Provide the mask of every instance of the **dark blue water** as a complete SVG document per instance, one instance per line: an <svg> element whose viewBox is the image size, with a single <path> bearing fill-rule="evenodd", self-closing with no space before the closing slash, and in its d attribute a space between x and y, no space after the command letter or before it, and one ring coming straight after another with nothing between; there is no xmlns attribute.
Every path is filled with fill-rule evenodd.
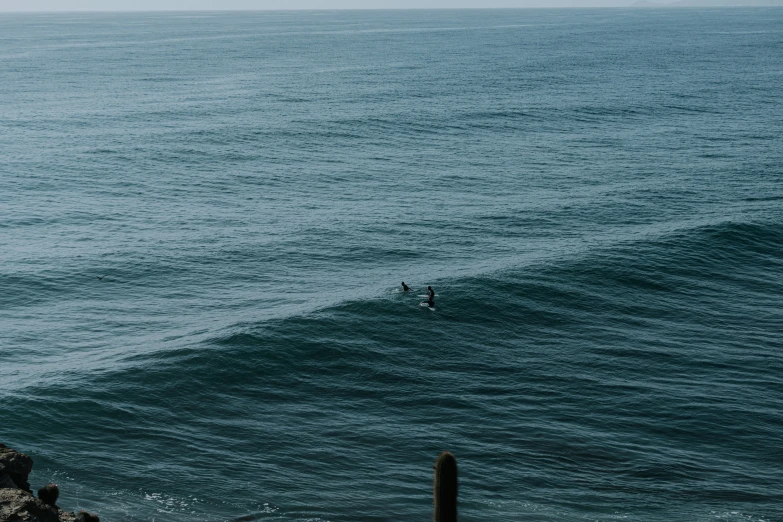
<svg viewBox="0 0 783 522"><path fill-rule="evenodd" d="M424 521L430 516L432 463L440 450L451 449L461 465L461 520L783 521L783 136L783 8L701 10L576 10L24 15L0 16L0 440L34 457L33 487L58 481L62 507L96 510L104 521L223 521L250 514L267 521ZM418 306L427 284L437 291L435 312ZM397 291L403 280L414 289L411 296Z"/></svg>

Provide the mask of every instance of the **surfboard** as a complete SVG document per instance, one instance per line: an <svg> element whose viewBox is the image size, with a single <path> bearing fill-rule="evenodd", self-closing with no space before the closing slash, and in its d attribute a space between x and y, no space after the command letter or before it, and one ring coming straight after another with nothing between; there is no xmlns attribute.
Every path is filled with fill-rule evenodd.
<svg viewBox="0 0 783 522"><path fill-rule="evenodd" d="M421 301L420 306L429 308L430 310L434 311L435 309L435 307L429 307L427 302L422 302Z"/></svg>
<svg viewBox="0 0 783 522"><path fill-rule="evenodd" d="M430 297L427 295L417 295L417 297L424 298ZM439 296L437 295L439 294L434 294L435 297Z"/></svg>

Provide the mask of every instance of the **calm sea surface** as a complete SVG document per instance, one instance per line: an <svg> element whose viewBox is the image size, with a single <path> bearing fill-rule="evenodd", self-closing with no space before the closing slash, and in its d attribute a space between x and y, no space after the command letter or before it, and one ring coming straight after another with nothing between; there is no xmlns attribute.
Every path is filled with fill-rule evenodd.
<svg viewBox="0 0 783 522"><path fill-rule="evenodd" d="M34 457L33 488L52 480L61 486L61 507L97 511L104 522L277 521L416 521L430 518L432 462L441 450L453 450L460 464L460 512L462 521L782 521L783 508L783 8L694 10L532 10L0 15L0 440ZM418 306L427 284L436 288L435 312ZM398 291L403 280L414 289L410 295Z"/></svg>

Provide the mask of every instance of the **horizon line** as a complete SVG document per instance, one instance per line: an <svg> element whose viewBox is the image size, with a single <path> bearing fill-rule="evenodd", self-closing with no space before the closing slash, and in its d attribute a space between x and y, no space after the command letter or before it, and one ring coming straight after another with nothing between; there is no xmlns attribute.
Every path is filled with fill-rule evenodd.
<svg viewBox="0 0 783 522"><path fill-rule="evenodd" d="M479 10L512 10L545 9L619 9L633 6L635 2L627 5L609 6L552 6L548 7L538 6L494 7L405 7L401 8L389 7L342 7L320 8L257 8L253 9L241 8L195 9L121 9L115 10L75 9L53 10L0 10L0 14L5 13L131 13L192 12L203 13L226 12L262 12L303 11L320 12L329 11L406 11L410 10L421 11L427 10L438 11ZM671 4L656 4L665 8Z"/></svg>
<svg viewBox="0 0 783 522"><path fill-rule="evenodd" d="M564 10L568 9L581 10L596 10L619 9L646 9L658 7L664 8L693 9L713 9L771 7L783 7L779 5L736 5L714 6L682 6L676 1L664 3L637 1L625 5L569 6L546 6L486 7L406 7L402 8L386 7L354 7L346 8L342 7L320 8L267 8L244 9L239 8L209 9L132 9L104 10L82 9L44 10L17 9L7 10L0 10L0 14L72 14L139 13L220 13L231 12L292 12L296 11L307 12L352 11L464 11L495 10Z"/></svg>

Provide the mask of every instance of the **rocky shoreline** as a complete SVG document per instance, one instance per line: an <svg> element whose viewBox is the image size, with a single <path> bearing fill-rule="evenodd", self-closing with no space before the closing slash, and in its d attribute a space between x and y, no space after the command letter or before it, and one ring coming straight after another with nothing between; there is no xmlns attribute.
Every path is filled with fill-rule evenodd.
<svg viewBox="0 0 783 522"><path fill-rule="evenodd" d="M38 489L38 497L34 496L28 480L34 461L27 455L16 451L0 443L0 522L100 522L97 515L84 511L77 513L64 511L56 505L60 490L56 484L48 484ZM456 458L449 452L443 452L436 461L434 466L433 497L433 522L457 522L457 505L458 483ZM254 518L242 517L235 520L251 520Z"/></svg>
<svg viewBox="0 0 783 522"><path fill-rule="evenodd" d="M97 515L82 511L76 514L62 510L56 504L59 493L59 489L56 484L48 484L38 490L38 497L34 496L29 484L28 478L33 466L33 460L29 456L14 450L0 443L0 522L100 522Z"/></svg>

